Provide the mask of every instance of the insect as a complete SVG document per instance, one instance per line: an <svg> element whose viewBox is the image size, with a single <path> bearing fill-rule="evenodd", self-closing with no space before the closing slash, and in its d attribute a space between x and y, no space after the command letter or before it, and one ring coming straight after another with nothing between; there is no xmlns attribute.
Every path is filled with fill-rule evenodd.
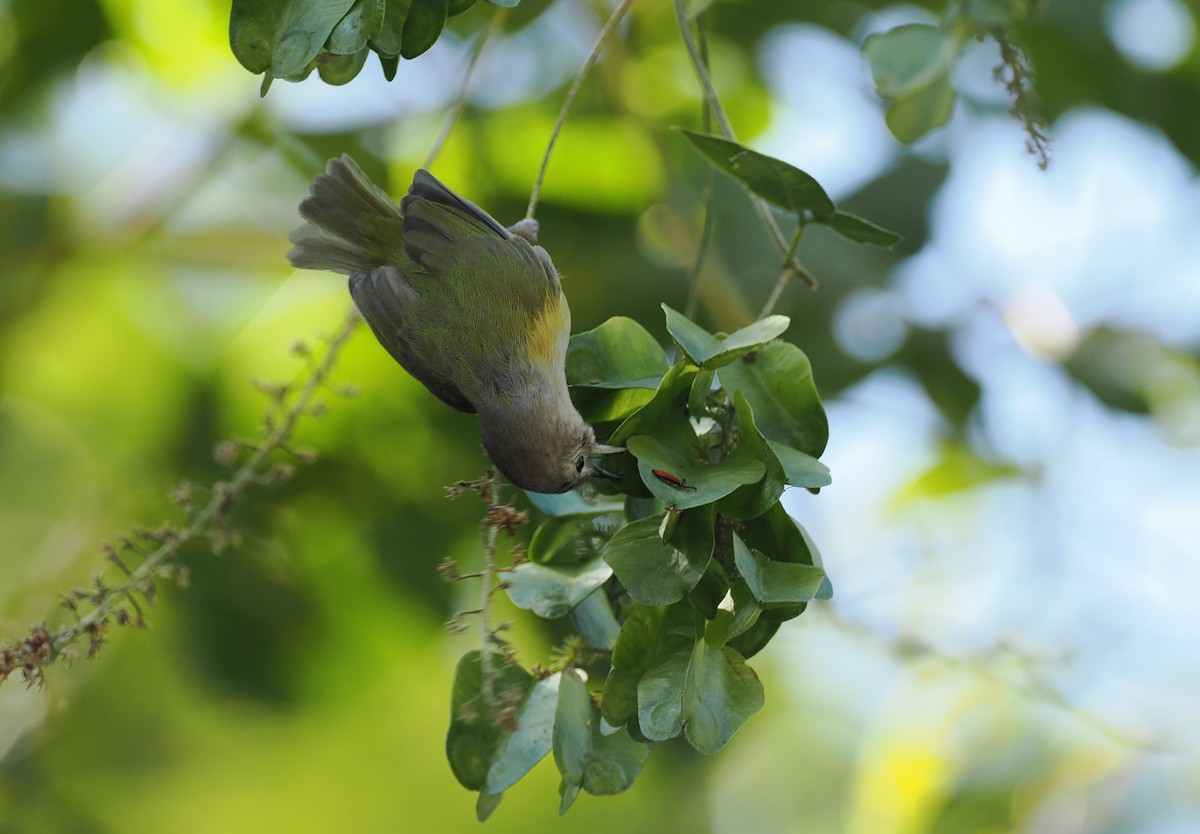
<svg viewBox="0 0 1200 834"><path fill-rule="evenodd" d="M696 487L687 485L685 480L675 475L660 469L653 469L652 474L661 481L677 489L684 490L695 490Z"/></svg>

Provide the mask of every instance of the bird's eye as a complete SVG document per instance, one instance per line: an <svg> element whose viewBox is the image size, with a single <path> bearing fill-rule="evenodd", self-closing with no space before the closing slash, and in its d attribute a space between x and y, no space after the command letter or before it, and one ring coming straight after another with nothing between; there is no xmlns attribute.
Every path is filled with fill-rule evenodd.
<svg viewBox="0 0 1200 834"><path fill-rule="evenodd" d="M575 468L577 473L582 473L585 465L585 457L581 455L576 459L575 464Z"/></svg>

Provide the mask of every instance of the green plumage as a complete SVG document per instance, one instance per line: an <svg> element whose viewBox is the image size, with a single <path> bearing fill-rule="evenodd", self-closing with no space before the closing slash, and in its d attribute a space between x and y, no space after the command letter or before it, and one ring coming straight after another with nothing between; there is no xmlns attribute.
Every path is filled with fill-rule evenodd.
<svg viewBox="0 0 1200 834"><path fill-rule="evenodd" d="M326 172L316 178L299 212L307 222L292 232L289 259L296 267L331 270L350 275L350 290L356 305L385 350L436 396L459 411L479 412L482 438L492 460L515 484L550 493L567 489L593 473L585 458L594 445L594 435L570 402L563 371L571 317L554 266L544 249L509 231L476 206L449 190L425 170L419 170L399 207L366 177L349 156L329 161Z"/></svg>

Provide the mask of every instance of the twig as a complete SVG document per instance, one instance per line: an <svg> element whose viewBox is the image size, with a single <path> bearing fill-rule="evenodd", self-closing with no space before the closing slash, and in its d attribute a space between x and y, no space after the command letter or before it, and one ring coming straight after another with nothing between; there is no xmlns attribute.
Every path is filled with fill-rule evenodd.
<svg viewBox="0 0 1200 834"><path fill-rule="evenodd" d="M710 245L713 231L715 210L715 169L711 166L707 166L704 190L704 216L701 236L696 256L690 269L688 279L688 293L684 315L690 319L694 318L698 307L700 278L704 261ZM700 61L708 68L708 49L706 15L702 12L697 19ZM705 133L711 133L712 113L706 96L702 100L702 123Z"/></svg>
<svg viewBox="0 0 1200 834"><path fill-rule="evenodd" d="M676 15L682 38L706 100L722 135L731 141L736 141L736 136L716 92L688 22L685 0L674 0ZM756 195L749 193L750 200L773 243L782 255L788 250L788 241L780 229L767 202ZM793 271L813 289L817 288L817 281L798 260L793 257L791 263Z"/></svg>
<svg viewBox="0 0 1200 834"><path fill-rule="evenodd" d="M509 7L498 7L494 14L489 29L478 43L465 71L459 91L443 126L423 164L423 168L430 169L465 107L474 73L491 43L502 29L509 12Z"/></svg>
<svg viewBox="0 0 1200 834"><path fill-rule="evenodd" d="M543 181L556 140L566 120L575 99L587 74L595 63L611 35L632 4L633 0L622 0L602 28L589 54L577 73L560 110L556 123L551 133L532 191L525 218L530 221L534 217Z"/></svg>
<svg viewBox="0 0 1200 834"><path fill-rule="evenodd" d="M794 274L794 255L806 227L803 223L799 223L783 261L780 274L768 297L758 319L764 318L772 313L775 307Z"/></svg>

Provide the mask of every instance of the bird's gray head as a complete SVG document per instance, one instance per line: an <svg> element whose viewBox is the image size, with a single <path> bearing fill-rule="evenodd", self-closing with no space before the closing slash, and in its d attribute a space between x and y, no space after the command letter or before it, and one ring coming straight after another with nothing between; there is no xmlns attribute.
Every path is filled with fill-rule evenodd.
<svg viewBox="0 0 1200 834"><path fill-rule="evenodd" d="M567 492L595 475L606 474L592 464L590 458L597 450L594 432L573 407L529 412L523 409L480 410L481 437L488 455L500 471L517 487L546 494Z"/></svg>

